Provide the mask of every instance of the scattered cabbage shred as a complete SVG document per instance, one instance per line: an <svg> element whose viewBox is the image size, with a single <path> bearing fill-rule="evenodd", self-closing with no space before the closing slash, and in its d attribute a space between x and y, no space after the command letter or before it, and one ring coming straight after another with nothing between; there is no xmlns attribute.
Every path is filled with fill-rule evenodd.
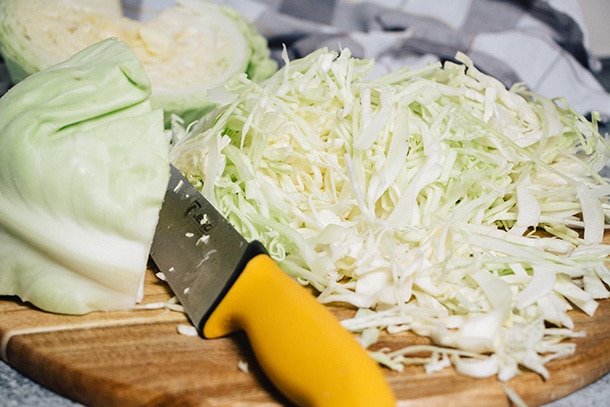
<svg viewBox="0 0 610 407"><path fill-rule="evenodd" d="M406 330L431 338L431 345L370 353L382 363L399 370L406 364L423 363L429 372L453 365L459 373L476 377L495 376L506 381L525 368L547 377L546 362L573 353L575 344L563 340L578 335L568 311L574 308L593 316L599 299L609 297L610 274L606 260L610 247L602 242L608 208L609 181L598 174L608 159L609 145L597 130L595 114L589 122L561 99L550 100L519 85L507 90L499 81L477 70L466 55L457 54L458 63L433 64L414 70L406 68L372 79L373 61L352 58L348 49L338 54L323 49L290 62L264 83L256 84L243 77L215 93L224 105L192 126L175 125L171 159L231 221L248 238L261 240L288 274L318 290L322 303L348 303L359 309L353 318L341 321L346 328L360 333L364 345L374 344L381 329L393 334Z"/></svg>

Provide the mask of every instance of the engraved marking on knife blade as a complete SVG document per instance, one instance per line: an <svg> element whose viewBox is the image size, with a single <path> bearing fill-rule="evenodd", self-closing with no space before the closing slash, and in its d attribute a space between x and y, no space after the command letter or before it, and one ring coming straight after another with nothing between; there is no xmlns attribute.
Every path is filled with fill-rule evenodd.
<svg viewBox="0 0 610 407"><path fill-rule="evenodd" d="M200 231L206 234L210 233L214 227L210 221L208 215L205 213L201 213L202 206L200 202L195 199L185 211L183 217L189 217L196 221L199 226Z"/></svg>
<svg viewBox="0 0 610 407"><path fill-rule="evenodd" d="M187 218L188 217L195 218L197 211L201 209L201 203L200 203L196 200L194 200L185 210L183 217Z"/></svg>

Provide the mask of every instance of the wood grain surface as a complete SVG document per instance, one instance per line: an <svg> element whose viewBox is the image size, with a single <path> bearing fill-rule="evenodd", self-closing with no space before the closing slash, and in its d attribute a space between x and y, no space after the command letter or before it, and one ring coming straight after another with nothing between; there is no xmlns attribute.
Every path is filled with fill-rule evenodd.
<svg viewBox="0 0 610 407"><path fill-rule="evenodd" d="M10 297L0 297L0 337L6 350L5 360L23 374L54 391L83 404L94 406L273 406L290 404L272 386L259 368L245 337L241 334L210 340L177 334L177 325L188 322L181 313L165 310L95 313L84 316L65 316L46 313L25 305ZM503 384L494 378L474 379L458 375L450 368L434 374L426 374L421 367L409 367L399 373L384 369L385 375L396 393L400 406L511 406L502 385L514 390L529 406L540 405L562 397L583 387L610 371L610 300L603 300L593 319L577 311L571 312L577 328L587 333L586 337L574 339L578 349L573 356L554 361L547 365L552 376L546 381L536 374L527 372ZM153 303L169 299L171 295L167 287L148 270L144 303ZM397 335L383 335L376 347L390 347L396 349L413 343L428 343L427 339L406 333ZM330 309L340 317L346 316L351 310L339 308ZM246 373L238 367L246 362L249 369Z"/></svg>

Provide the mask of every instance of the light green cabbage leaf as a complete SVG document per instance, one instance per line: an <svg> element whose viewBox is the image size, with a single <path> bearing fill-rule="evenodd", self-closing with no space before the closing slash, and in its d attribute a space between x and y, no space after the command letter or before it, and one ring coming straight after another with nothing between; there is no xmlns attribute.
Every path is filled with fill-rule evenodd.
<svg viewBox="0 0 610 407"><path fill-rule="evenodd" d="M150 83L141 63L125 44L109 38L83 50L64 62L32 75L10 89L0 100L0 257L0 295L16 295L42 309L59 313L80 314L98 310L128 309L141 299L148 254L168 179L168 140L164 130L162 110L150 107Z"/></svg>
<svg viewBox="0 0 610 407"><path fill-rule="evenodd" d="M156 18L143 22L122 16L121 5L119 1L110 1L106 10L102 9L98 1L80 0L5 0L0 3L0 53L5 60L12 80L17 82L34 73L66 59L87 46L110 37L115 37L127 43L143 64L152 84L152 104L164 110L167 124L172 113L180 115L186 122L196 119L215 105L207 99L206 91L222 84L233 75L246 73L251 80L259 81L271 75L278 67L271 57L266 41L244 17L229 8L219 6L204 0L178 0L176 6L165 9Z"/></svg>

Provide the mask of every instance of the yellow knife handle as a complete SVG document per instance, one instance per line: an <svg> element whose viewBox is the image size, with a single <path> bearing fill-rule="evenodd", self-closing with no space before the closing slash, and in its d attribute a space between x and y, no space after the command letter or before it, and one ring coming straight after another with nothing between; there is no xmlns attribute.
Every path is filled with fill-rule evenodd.
<svg viewBox="0 0 610 407"><path fill-rule="evenodd" d="M234 284L203 325L203 337L216 338L238 330L245 331L259 363L269 378L284 395L300 406L354 407L358 406L375 407L396 406L396 400L380 368L350 333L340 325L337 319L307 291L283 272L267 254L259 254L250 260Z"/></svg>

